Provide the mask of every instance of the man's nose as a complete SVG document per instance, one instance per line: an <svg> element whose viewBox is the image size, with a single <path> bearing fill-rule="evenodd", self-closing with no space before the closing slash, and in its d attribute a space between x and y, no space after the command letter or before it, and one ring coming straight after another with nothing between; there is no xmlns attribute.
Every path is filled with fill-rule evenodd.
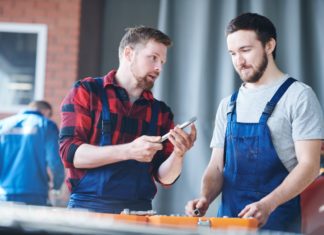
<svg viewBox="0 0 324 235"><path fill-rule="evenodd" d="M240 67L245 64L245 60L243 56L239 55L238 54L236 61L237 66Z"/></svg>
<svg viewBox="0 0 324 235"><path fill-rule="evenodd" d="M162 63L158 62L155 64L155 68L154 68L156 72L160 73L162 71L162 67L163 67Z"/></svg>

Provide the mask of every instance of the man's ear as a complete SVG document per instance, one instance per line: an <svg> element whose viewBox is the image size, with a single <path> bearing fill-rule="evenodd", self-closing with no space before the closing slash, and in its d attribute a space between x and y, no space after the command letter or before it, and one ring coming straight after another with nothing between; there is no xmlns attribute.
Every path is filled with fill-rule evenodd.
<svg viewBox="0 0 324 235"><path fill-rule="evenodd" d="M127 61L130 61L132 59L134 51L132 47L128 46L127 45L124 49L123 53L124 57Z"/></svg>
<svg viewBox="0 0 324 235"><path fill-rule="evenodd" d="M276 46L276 40L272 38L266 43L265 50L266 48L266 52L268 55L272 54Z"/></svg>

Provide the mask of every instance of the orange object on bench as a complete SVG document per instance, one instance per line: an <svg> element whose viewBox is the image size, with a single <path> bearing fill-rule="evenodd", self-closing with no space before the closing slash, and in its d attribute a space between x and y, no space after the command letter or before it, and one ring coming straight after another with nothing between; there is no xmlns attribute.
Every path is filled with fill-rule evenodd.
<svg viewBox="0 0 324 235"><path fill-rule="evenodd" d="M148 216L148 223L153 225L166 226L174 226L190 228L196 228L199 226L204 226L209 227L215 229L231 229L235 228L242 229L247 229L256 230L258 227L258 222L256 219L252 218L245 219L241 218L230 218L198 217L176 216L166 216L156 215L154 216Z"/></svg>
<svg viewBox="0 0 324 235"><path fill-rule="evenodd" d="M249 229L256 230L258 227L258 223L257 219L251 218L210 218L211 227L215 229L231 229L235 228L242 229Z"/></svg>
<svg viewBox="0 0 324 235"><path fill-rule="evenodd" d="M133 222L140 223L147 223L148 221L148 216L135 215L117 214L99 213L95 213L95 217L104 218L109 218L113 219L117 221Z"/></svg>
<svg viewBox="0 0 324 235"><path fill-rule="evenodd" d="M153 216L149 216L148 219L149 224L167 226L177 226L189 228L196 228L198 223L199 218L197 217L176 216L167 216L159 215L155 215Z"/></svg>
<svg viewBox="0 0 324 235"><path fill-rule="evenodd" d="M214 229L241 229L256 230L258 227L258 223L256 219L252 218L247 219L239 218L225 218L203 217L175 216L157 215L140 215L118 214L110 214L94 213L95 217L104 218L111 218L117 221L139 223L158 226L166 226L186 228L196 228L200 226L208 227Z"/></svg>

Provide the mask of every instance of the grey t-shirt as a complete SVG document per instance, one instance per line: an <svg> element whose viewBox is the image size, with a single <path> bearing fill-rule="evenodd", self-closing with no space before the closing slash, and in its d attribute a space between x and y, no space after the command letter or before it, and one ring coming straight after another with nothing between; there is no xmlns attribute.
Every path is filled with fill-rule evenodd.
<svg viewBox="0 0 324 235"><path fill-rule="evenodd" d="M297 160L294 146L294 142L299 140L316 139L324 139L324 122L323 111L315 94L310 87L303 83L296 81L288 88L285 94L281 97L267 123L270 130L273 143L279 157L289 172L296 166ZM272 84L255 89L246 88L243 83L239 90L236 107L237 115L237 121L244 123L257 123L267 102L269 101L280 86L290 76L286 75ZM231 97L226 97L221 102L218 108L215 120L215 126L213 136L211 142L210 147L215 148L224 148L225 133L227 124L226 116L227 106Z"/></svg>

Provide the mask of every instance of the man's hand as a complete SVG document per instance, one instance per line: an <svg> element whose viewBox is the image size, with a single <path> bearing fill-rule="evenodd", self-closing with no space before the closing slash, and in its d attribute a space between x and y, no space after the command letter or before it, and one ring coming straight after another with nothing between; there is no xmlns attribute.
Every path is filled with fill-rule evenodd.
<svg viewBox="0 0 324 235"><path fill-rule="evenodd" d="M191 130L189 134L188 134L177 126L174 129L170 130L170 132L169 141L173 144L174 148L174 152L177 156L181 156L182 157L185 153L187 151L192 147L196 139L196 129L194 124L191 124Z"/></svg>
<svg viewBox="0 0 324 235"><path fill-rule="evenodd" d="M264 201L260 200L260 201L253 203L250 204L246 206L245 207L245 208L237 215L242 218L247 218L252 217L257 219L259 223L259 227L263 226L267 221L272 211L274 210L273 205L271 205L268 203Z"/></svg>
<svg viewBox="0 0 324 235"><path fill-rule="evenodd" d="M146 136L144 135L140 137L129 143L129 154L130 159L133 159L140 162L151 162L156 152L163 149L162 143L159 142L161 138L160 136Z"/></svg>
<svg viewBox="0 0 324 235"><path fill-rule="evenodd" d="M207 211L209 204L206 198L204 197L200 197L202 198L192 200L188 202L185 208L185 211L188 216L204 216Z"/></svg>

